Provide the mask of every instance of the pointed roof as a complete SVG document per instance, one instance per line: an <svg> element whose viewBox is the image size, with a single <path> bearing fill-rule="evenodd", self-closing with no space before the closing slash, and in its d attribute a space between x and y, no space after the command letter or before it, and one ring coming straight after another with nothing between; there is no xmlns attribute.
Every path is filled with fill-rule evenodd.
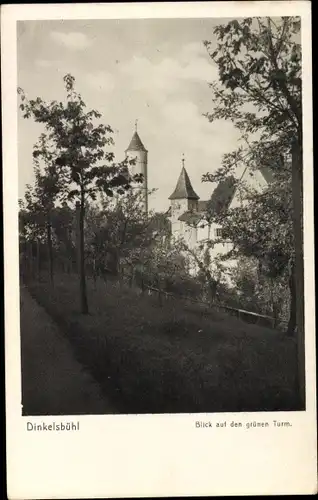
<svg viewBox="0 0 318 500"><path fill-rule="evenodd" d="M126 151L147 151L142 142L138 134L137 129L134 133L134 134Z"/></svg>
<svg viewBox="0 0 318 500"><path fill-rule="evenodd" d="M192 186L188 175L186 170L184 166L183 165L180 175L175 189L171 196L169 198L170 200L177 199L190 199L199 200L198 196L195 192Z"/></svg>
<svg viewBox="0 0 318 500"><path fill-rule="evenodd" d="M207 204L206 209L215 214L218 215L222 212L226 211L229 207L235 193L236 188L237 184L234 177L231 175L219 182L219 183L213 192L210 199Z"/></svg>
<svg viewBox="0 0 318 500"><path fill-rule="evenodd" d="M268 184L272 183L274 179L274 175L272 170L269 169L271 168L265 167L260 167L259 170L263 176L265 180Z"/></svg>

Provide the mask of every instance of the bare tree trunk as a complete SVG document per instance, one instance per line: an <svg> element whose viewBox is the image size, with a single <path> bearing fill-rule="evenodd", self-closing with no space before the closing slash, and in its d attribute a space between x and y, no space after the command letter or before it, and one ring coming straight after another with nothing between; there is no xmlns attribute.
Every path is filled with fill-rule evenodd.
<svg viewBox="0 0 318 500"><path fill-rule="evenodd" d="M142 270L141 275L141 289L142 295L144 295L145 289L145 287L144 274Z"/></svg>
<svg viewBox="0 0 318 500"><path fill-rule="evenodd" d="M295 278L295 267L294 263L292 263L290 271L289 281L290 297L290 312L288 325L287 330L287 335L291 337L295 336L295 332L297 324L296 310L297 296Z"/></svg>
<svg viewBox="0 0 318 500"><path fill-rule="evenodd" d="M162 299L162 295L160 279L158 276L156 279L156 284L158 292L157 291L158 295L158 299L159 305L161 308L163 305Z"/></svg>
<svg viewBox="0 0 318 500"><path fill-rule="evenodd" d="M214 304L216 297L217 285L217 281L212 277L211 273L207 268L205 272L208 286L208 288L210 296L211 304Z"/></svg>
<svg viewBox="0 0 318 500"><path fill-rule="evenodd" d="M270 288L271 302L271 306L273 319L273 323L272 325L274 329L276 329L278 324L279 310L277 306L277 304L274 297L274 281L272 277L270 280Z"/></svg>
<svg viewBox="0 0 318 500"><path fill-rule="evenodd" d="M94 289L97 290L97 275L96 264L96 260L94 256L93 258L93 264L92 262L93 270L93 275L94 285Z"/></svg>
<svg viewBox="0 0 318 500"><path fill-rule="evenodd" d="M82 190L81 195L81 202L76 205L77 212L78 226L78 267L80 286L80 308L82 314L88 314L88 308L87 293L86 284L85 267L84 244L84 227L85 205L84 194Z"/></svg>
<svg viewBox="0 0 318 500"><path fill-rule="evenodd" d="M29 279L32 279L33 277L33 250L32 241L29 241L28 244L28 256L29 264L28 268Z"/></svg>
<svg viewBox="0 0 318 500"><path fill-rule="evenodd" d="M40 243L38 238L37 237L36 244L36 266L37 276L37 280L40 281Z"/></svg>
<svg viewBox="0 0 318 500"><path fill-rule="evenodd" d="M130 288L134 287L133 286L134 280L134 269L133 265L130 265L130 269L129 284Z"/></svg>
<svg viewBox="0 0 318 500"><path fill-rule="evenodd" d="M293 220L295 252L294 284L295 288L295 301L297 332L297 380L299 399L301 407L305 409L305 373L304 320L304 273L303 250L303 184L302 179L303 171L302 148L301 137L293 142L292 153L292 186L293 208Z"/></svg>
<svg viewBox="0 0 318 500"><path fill-rule="evenodd" d="M28 260L27 256L28 246L26 239L24 243L24 248L22 256L22 261L20 265L20 271L23 282L26 280L28 272ZM21 269L22 266L22 271Z"/></svg>
<svg viewBox="0 0 318 500"><path fill-rule="evenodd" d="M52 236L51 225L50 221L48 221L47 226L47 242L48 248L49 268L49 272L50 282L53 287L54 285L54 268L53 257L53 253Z"/></svg>

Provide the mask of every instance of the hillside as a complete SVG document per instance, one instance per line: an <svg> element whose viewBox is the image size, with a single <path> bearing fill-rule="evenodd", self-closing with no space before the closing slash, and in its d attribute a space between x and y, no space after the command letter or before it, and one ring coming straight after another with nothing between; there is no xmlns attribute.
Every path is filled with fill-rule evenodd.
<svg viewBox="0 0 318 500"><path fill-rule="evenodd" d="M78 313L76 277L64 275L57 278L54 290L45 282L28 284L30 292L60 327L68 339L77 358L88 370L117 408L119 413L213 412L295 410L298 406L294 396L295 372L295 347L293 339L287 338L282 334L266 328L247 324L227 315L211 311L176 300L166 301L161 308L154 296L142 296L136 292L117 283L106 284L100 280L95 287L92 281L88 281L91 315L83 316Z"/></svg>

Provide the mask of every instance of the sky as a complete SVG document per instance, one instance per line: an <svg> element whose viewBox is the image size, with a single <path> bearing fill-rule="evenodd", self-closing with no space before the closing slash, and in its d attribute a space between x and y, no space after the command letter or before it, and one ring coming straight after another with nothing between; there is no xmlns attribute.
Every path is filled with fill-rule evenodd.
<svg viewBox="0 0 318 500"><path fill-rule="evenodd" d="M134 132L136 119L141 140L148 151L148 187L157 191L149 198L149 208L162 211L169 208L168 198L173 191L182 167L182 154L185 158L185 165L195 190L201 199L208 199L213 189L211 184L201 182L202 174L215 171L220 165L223 154L231 151L237 147L238 133L230 122L220 121L211 124L202 114L212 110L211 92L208 83L218 79L217 68L208 56L202 40L214 40L213 27L226 19L164 19L49 21L18 21L18 86L23 88L28 98L35 98L39 96L45 100L64 100L63 76L69 72L75 77L77 90L81 93L87 107L97 109L102 115L101 121L113 127L115 144L113 148L117 161L121 161ZM19 156L19 197L23 197L26 184L33 182L32 147L43 130L41 125L25 119L19 114L18 122Z"/></svg>

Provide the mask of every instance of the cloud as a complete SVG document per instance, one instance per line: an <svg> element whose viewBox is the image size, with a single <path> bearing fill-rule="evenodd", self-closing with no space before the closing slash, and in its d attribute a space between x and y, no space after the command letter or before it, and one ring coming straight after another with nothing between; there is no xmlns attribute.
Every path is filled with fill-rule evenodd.
<svg viewBox="0 0 318 500"><path fill-rule="evenodd" d="M89 86L95 90L100 90L105 92L109 92L113 90L115 87L115 80L113 76L109 73L105 71L96 71L98 72L91 73L86 76L86 80Z"/></svg>
<svg viewBox="0 0 318 500"><path fill-rule="evenodd" d="M205 58L207 57L207 53L206 49L203 44L203 42L190 42L192 43L185 44L181 49L179 53L179 57L180 61L185 62L186 62L190 59L197 58Z"/></svg>
<svg viewBox="0 0 318 500"><path fill-rule="evenodd" d="M203 116L201 111L197 105L191 101L180 99L166 103L162 111L162 119L165 124L164 133L169 135L174 138L175 144L184 145L195 154L204 155L207 157L217 157L223 153L227 148L224 139L226 136L228 143L233 144L232 140L237 137L237 133L232 124L224 121L219 121L216 123L212 124Z"/></svg>
<svg viewBox="0 0 318 500"><path fill-rule="evenodd" d="M51 39L57 43L72 50L83 50L87 48L93 44L93 40L86 35L80 32L73 32L65 33L57 31L51 31L50 34Z"/></svg>
<svg viewBox="0 0 318 500"><path fill-rule="evenodd" d="M158 62L152 62L145 57L135 56L126 63L121 66L121 71L125 76L129 78L130 84L134 90L153 92L157 90L171 93L177 91L184 82L212 82L217 76L217 69L207 58L204 47L196 43L184 46L174 58L170 57L165 58Z"/></svg>
<svg viewBox="0 0 318 500"><path fill-rule="evenodd" d="M42 59L38 59L35 61L35 65L38 67L43 68L48 68L52 66L53 64L53 62L48 60Z"/></svg>

